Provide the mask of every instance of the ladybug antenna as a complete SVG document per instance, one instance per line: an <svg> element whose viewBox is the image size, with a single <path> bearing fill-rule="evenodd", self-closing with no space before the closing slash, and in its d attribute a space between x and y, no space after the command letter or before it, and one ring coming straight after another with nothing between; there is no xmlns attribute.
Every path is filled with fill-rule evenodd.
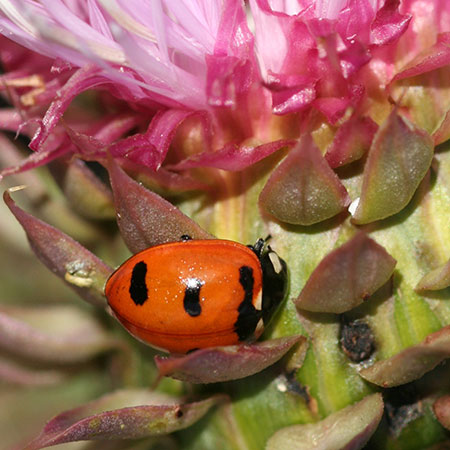
<svg viewBox="0 0 450 450"><path fill-rule="evenodd" d="M261 238L258 239L254 245L248 245L249 248L260 258L263 252L263 250L267 241L271 238L271 237L270 233L265 239Z"/></svg>

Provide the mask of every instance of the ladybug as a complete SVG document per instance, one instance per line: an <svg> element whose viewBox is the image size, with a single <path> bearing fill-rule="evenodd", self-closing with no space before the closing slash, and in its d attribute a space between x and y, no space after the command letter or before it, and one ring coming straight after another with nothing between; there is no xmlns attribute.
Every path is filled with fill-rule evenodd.
<svg viewBox="0 0 450 450"><path fill-rule="evenodd" d="M115 316L132 335L155 348L173 353L186 353L196 349L215 346L233 345L243 341L257 339L285 296L287 281L287 264L266 244L266 240L260 239L253 245L246 246L230 240L193 240L184 234L180 242L171 242L151 247L136 254L124 263L111 275L106 284L105 295Z"/></svg>

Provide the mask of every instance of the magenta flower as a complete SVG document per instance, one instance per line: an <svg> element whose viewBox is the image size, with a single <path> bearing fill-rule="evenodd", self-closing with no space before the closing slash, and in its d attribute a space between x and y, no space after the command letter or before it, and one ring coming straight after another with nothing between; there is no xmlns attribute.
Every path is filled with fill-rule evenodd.
<svg viewBox="0 0 450 450"><path fill-rule="evenodd" d="M139 437L147 445L187 448L363 448L423 449L445 440L450 421L447 368L439 363L449 357L450 235L449 231L450 47L450 4L445 0L151 0L3 0L0 4L1 107L0 112L0 179L39 187L22 191L26 208L18 207L15 188L4 194L6 204L25 231L34 252L42 262L93 309L85 312L77 302L67 305L46 304L45 299L71 296L53 285L42 299L40 279L28 277L34 303L0 307L0 350L6 354L0 365L0 380L31 387L45 405L44 386L56 392L79 384L90 388L44 408L34 424L31 403L23 406L31 427L7 443L28 442L42 429L28 449L81 440L117 440L120 449ZM249 243L270 234L270 244L288 264L289 293L259 342L197 350L185 356L159 356L132 338L108 314L103 285L115 266L147 247L179 239L185 233L198 240L214 237ZM15 134L32 149L25 158L11 141ZM5 280L16 277L7 263L3 269ZM43 427L41 421L70 406ZM45 170L39 182L31 169ZM0 431L9 427L0 416Z"/></svg>

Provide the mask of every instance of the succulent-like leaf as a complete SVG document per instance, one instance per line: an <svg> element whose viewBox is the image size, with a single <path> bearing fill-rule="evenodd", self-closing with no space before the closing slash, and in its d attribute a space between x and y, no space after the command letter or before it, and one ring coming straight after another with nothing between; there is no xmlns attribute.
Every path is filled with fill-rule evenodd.
<svg viewBox="0 0 450 450"><path fill-rule="evenodd" d="M111 393L80 407L61 413L50 421L44 428L40 435L27 446L26 450L33 450L68 442L87 440L133 439L167 434L187 427L201 418L212 406L225 397L214 397L201 401L190 403L182 403L179 399L146 390L123 390Z"/></svg>
<svg viewBox="0 0 450 450"><path fill-rule="evenodd" d="M319 264L312 274L298 297L294 302L298 308L310 311L340 313L347 311L359 305L385 283L390 277L394 269L396 262L387 252L384 248L371 239L364 232L359 232L350 240L327 255Z"/></svg>
<svg viewBox="0 0 450 450"><path fill-rule="evenodd" d="M425 275L423 277L419 282L416 287L416 291L429 290L438 290L443 289L450 286L450 258L446 263L436 268Z"/></svg>
<svg viewBox="0 0 450 450"><path fill-rule="evenodd" d="M383 402L381 394L373 394L356 403L341 410L314 424L294 425L277 431L268 441L266 445L266 450L277 450L281 449L300 450L320 449L327 450L354 450L362 448L376 429L381 419L383 411Z"/></svg>
<svg viewBox="0 0 450 450"><path fill-rule="evenodd" d="M450 395L446 395L441 397L434 402L433 406L433 410L437 418L443 427L450 431Z"/></svg>
<svg viewBox="0 0 450 450"><path fill-rule="evenodd" d="M360 201L353 216L353 223L363 224L386 218L400 211L407 205L430 166L433 155L433 142L431 138L426 132L419 129L394 111L380 128L373 141L365 167Z"/></svg>
<svg viewBox="0 0 450 450"><path fill-rule="evenodd" d="M450 109L445 115L442 120L442 121L436 130L433 132L432 137L436 146L450 139Z"/></svg>
<svg viewBox="0 0 450 450"><path fill-rule="evenodd" d="M431 370L435 367L443 360L450 357L450 324L440 330L427 336L423 342L406 349L388 359L376 362L371 366L360 370L359 374L366 380L383 387L392 387L407 383L421 377L427 372Z"/></svg>
<svg viewBox="0 0 450 450"><path fill-rule="evenodd" d="M69 306L48 306L34 309L30 308L2 307L0 311L0 348L18 356L37 361L65 364L85 361L100 353L114 348L118 346L117 340L107 333L91 315L75 307Z"/></svg>
<svg viewBox="0 0 450 450"><path fill-rule="evenodd" d="M259 201L260 207L280 221L293 224L306 225L317 223L334 216L347 207L350 202L349 197L344 187L323 157L310 136L305 136L287 155L270 177L260 195Z"/></svg>
<svg viewBox="0 0 450 450"><path fill-rule="evenodd" d="M50 167L55 178L73 208L84 217L95 219L110 219L115 217L115 213L113 201L112 193L86 165L84 162L78 159L55 160Z"/></svg>
<svg viewBox="0 0 450 450"><path fill-rule="evenodd" d="M361 158L370 147L373 137L376 132L378 127L372 119L365 117L354 116L342 125L337 131L332 143L325 154L325 158L329 165L333 168L348 164Z"/></svg>
<svg viewBox="0 0 450 450"><path fill-rule="evenodd" d="M11 385L28 386L44 386L59 383L65 379L66 375L62 371L51 369L44 370L25 366L1 356L0 359L0 380L6 382Z"/></svg>
<svg viewBox="0 0 450 450"><path fill-rule="evenodd" d="M11 197L9 192L5 191L3 198L8 207L25 230L31 247L38 258L54 273L62 279L84 299L97 306L105 307L106 301L103 292L104 284L113 270L85 248L68 236L55 228L34 217L17 206Z"/></svg>
<svg viewBox="0 0 450 450"><path fill-rule="evenodd" d="M245 344L203 349L195 351L183 357L155 357L155 361L159 369L161 376L169 376L173 378L194 383L211 383L227 381L247 377L263 370L276 362L298 342L301 346L306 346L306 338L302 336L292 336L251 344Z"/></svg>
<svg viewBox="0 0 450 450"><path fill-rule="evenodd" d="M109 171L117 214L117 221L123 237L130 250L135 253L152 246L168 242L180 240L182 235L188 235L194 239L207 239L213 237L170 203L158 195L150 191L129 177L118 165L114 160L109 160Z"/></svg>

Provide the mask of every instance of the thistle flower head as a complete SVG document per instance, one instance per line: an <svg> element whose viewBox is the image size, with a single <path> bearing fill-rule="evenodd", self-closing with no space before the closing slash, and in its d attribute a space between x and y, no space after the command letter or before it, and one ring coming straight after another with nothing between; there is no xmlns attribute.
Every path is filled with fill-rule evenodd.
<svg viewBox="0 0 450 450"><path fill-rule="evenodd" d="M435 380L448 379L448 369L436 366L449 356L449 309L448 302L450 238L448 226L450 109L450 6L446 0L225 0L154 0L5 0L0 3L0 59L3 66L0 88L6 106L0 108L0 129L28 138L31 151L25 159L6 135L0 135L0 177L40 187L21 193L25 208L16 204L17 188L5 192L3 200L25 231L35 255L94 311L81 309L79 304L10 305L0 308L1 378L15 384L73 388L61 409L89 401L52 419L28 448L39 448L77 440L149 438L148 445L182 445L186 448L293 448L297 445L330 447L362 448L369 439L373 448L425 448L444 439L449 420L448 386ZM130 337L109 315L103 288L115 265L148 247L176 240L187 234L195 239L224 238L246 243L271 235L270 245L288 264L290 290L259 342L199 349L185 356L159 356ZM26 170L46 165L50 169L39 182ZM77 383L90 386L80 398ZM121 235L111 230L114 217ZM68 295L52 287L55 297ZM408 447L414 434L416 447Z"/></svg>

